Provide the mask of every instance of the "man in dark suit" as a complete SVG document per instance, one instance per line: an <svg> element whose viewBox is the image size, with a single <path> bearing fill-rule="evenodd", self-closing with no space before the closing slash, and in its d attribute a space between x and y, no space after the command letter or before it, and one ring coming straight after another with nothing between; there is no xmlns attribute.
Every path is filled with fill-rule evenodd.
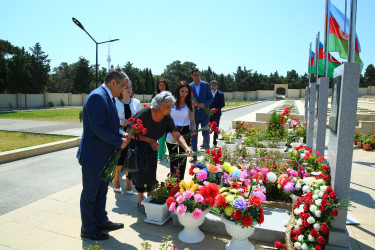
<svg viewBox="0 0 375 250"><path fill-rule="evenodd" d="M200 71L197 69L193 69L191 76L193 80L190 84L191 91L196 101L192 103L195 108L195 117L196 129L198 129L200 123L202 127L207 126L209 121L209 116L202 109L206 107L209 108L209 106L213 100L213 98L209 83L200 80ZM204 148L209 150L210 139L209 132L208 130L202 131ZM197 134L191 136L191 143L192 149L195 153L197 150ZM198 159L194 155L189 162L194 162Z"/></svg>
<svg viewBox="0 0 375 250"><path fill-rule="evenodd" d="M217 123L217 127L219 127L220 119L222 114L221 110L225 105L224 93L218 90L218 83L216 80L212 80L210 83L212 93L213 97L213 101L210 105L210 109L216 109L216 111L210 118L210 122L216 121L215 122ZM213 146L217 148L217 140L218 136L217 132L214 132L213 141Z"/></svg>
<svg viewBox="0 0 375 250"><path fill-rule="evenodd" d="M81 217L82 222L81 233L81 238L88 238L94 240L103 240L109 238L109 234L101 231L106 230L116 230L125 226L120 223L114 223L109 221L105 207L109 181L104 182L101 178L101 173L106 163L115 149L125 148L128 143L125 132L119 129L120 124L114 98L119 96L122 90L127 84L129 80L128 76L119 68L115 68L108 72L105 78L105 83L90 93L84 102L82 115L83 117L83 133L77 154L77 158L82 168L82 180L83 188L80 201Z"/></svg>

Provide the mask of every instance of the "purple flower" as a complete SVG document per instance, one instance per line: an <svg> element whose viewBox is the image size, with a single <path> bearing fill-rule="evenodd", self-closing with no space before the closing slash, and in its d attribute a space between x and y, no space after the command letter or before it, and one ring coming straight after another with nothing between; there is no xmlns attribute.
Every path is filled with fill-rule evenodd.
<svg viewBox="0 0 375 250"><path fill-rule="evenodd" d="M238 209L242 209L245 210L247 206L247 202L242 198L238 198L240 199L236 199L233 201L233 205Z"/></svg>
<svg viewBox="0 0 375 250"><path fill-rule="evenodd" d="M294 186L294 182L291 181L287 182L284 186L284 190L287 192L293 191L295 190Z"/></svg>

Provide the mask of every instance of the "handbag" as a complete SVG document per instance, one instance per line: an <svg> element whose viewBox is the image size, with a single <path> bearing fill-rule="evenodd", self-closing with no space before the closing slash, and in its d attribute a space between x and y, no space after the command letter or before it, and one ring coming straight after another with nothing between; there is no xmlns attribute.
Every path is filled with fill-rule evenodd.
<svg viewBox="0 0 375 250"><path fill-rule="evenodd" d="M134 144L129 147L123 164L123 168L125 171L132 172L137 172L147 167L147 154L146 149L142 146L140 145L139 141L139 137L140 136L136 135L136 139L130 144Z"/></svg>

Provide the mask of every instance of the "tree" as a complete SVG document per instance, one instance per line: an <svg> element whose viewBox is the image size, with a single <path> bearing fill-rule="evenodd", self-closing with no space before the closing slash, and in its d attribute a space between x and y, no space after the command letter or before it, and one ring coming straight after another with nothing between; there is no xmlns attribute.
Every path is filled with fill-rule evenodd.
<svg viewBox="0 0 375 250"><path fill-rule="evenodd" d="M80 57L78 61L79 62L74 63L73 66L73 76L72 93L90 93L93 88L94 72L93 68L89 66L89 61L83 57Z"/></svg>
<svg viewBox="0 0 375 250"><path fill-rule="evenodd" d="M11 58L15 53L18 48L19 52L19 48L14 47L12 44L7 41L3 40L0 39L0 93L3 93L7 91L9 77L10 71L9 66L9 62Z"/></svg>
<svg viewBox="0 0 375 250"><path fill-rule="evenodd" d="M192 81L191 76L191 72L195 67L196 69L196 64L192 62L187 61L181 64L182 63L178 60L177 60L166 66L166 68L160 77L165 79L168 83L173 93L174 89L178 82L183 81L187 81L188 83Z"/></svg>
<svg viewBox="0 0 375 250"><path fill-rule="evenodd" d="M30 48L31 53L30 64L31 82L31 86L30 93L42 93L47 85L49 76L50 67L49 63L50 61L45 53L42 49L38 41L34 46L35 47Z"/></svg>
<svg viewBox="0 0 375 250"><path fill-rule="evenodd" d="M145 88L144 83L145 85L144 79L142 82L142 76L140 70L137 68L133 67L133 63L127 62L127 63L122 69L128 76L132 82L132 85L133 93L140 94L144 94L145 92Z"/></svg>
<svg viewBox="0 0 375 250"><path fill-rule="evenodd" d="M9 78L7 86L7 90L11 93L32 93L32 88L31 81L32 77L30 69L30 61L31 55L25 51L24 47L21 49L16 51L16 52L8 64L9 68Z"/></svg>
<svg viewBox="0 0 375 250"><path fill-rule="evenodd" d="M53 71L54 72L50 77L49 83L47 89L48 92L67 93L71 92L72 91L72 87L74 72L74 66L69 64L65 62L63 62L59 66L54 68Z"/></svg>
<svg viewBox="0 0 375 250"><path fill-rule="evenodd" d="M243 91L252 90L253 85L252 78L251 70L247 70L245 66L244 67L243 71L240 65L237 69L236 73L234 73L235 77L235 81L233 85L232 91Z"/></svg>
<svg viewBox="0 0 375 250"><path fill-rule="evenodd" d="M298 74L294 69L290 71L287 71L287 75L284 81L287 85L288 83L288 88L295 89L296 89L299 84L300 79Z"/></svg>
<svg viewBox="0 0 375 250"><path fill-rule="evenodd" d="M364 76L364 82L366 86L375 86L375 68L373 64L369 64L365 71Z"/></svg>

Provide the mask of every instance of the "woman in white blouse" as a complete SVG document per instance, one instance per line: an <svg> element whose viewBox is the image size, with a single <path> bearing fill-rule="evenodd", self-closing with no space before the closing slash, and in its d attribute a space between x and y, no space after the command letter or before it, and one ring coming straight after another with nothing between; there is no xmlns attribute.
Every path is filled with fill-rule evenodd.
<svg viewBox="0 0 375 250"><path fill-rule="evenodd" d="M175 124L177 131L183 136L192 132L196 130L195 126L194 109L192 105L190 85L185 81L181 81L177 84L174 95L176 99L176 103L172 108L172 110L170 114ZM170 161L170 169L171 175L176 175L177 169L179 172L178 178L182 180L184 179L187 157L182 158L176 158L176 160ZM170 143L167 140L167 145L170 157L174 154L183 153L185 152L183 148L179 145ZM190 142L190 136L184 139L189 146Z"/></svg>
<svg viewBox="0 0 375 250"><path fill-rule="evenodd" d="M133 82L129 81L126 86L121 93L120 97L116 98L116 105L120 122L120 126L125 127L125 131L129 123L128 119L136 114L141 108L140 101L137 99L132 97L132 83ZM122 188L121 188L119 179L122 166L124 162L127 151L127 146L122 152L121 156L118 162L117 172L115 171L113 182L114 191L122 193ZM127 178L126 177L125 185L127 193L133 194L133 190L131 181ZM125 172L126 176L127 177L129 173Z"/></svg>

